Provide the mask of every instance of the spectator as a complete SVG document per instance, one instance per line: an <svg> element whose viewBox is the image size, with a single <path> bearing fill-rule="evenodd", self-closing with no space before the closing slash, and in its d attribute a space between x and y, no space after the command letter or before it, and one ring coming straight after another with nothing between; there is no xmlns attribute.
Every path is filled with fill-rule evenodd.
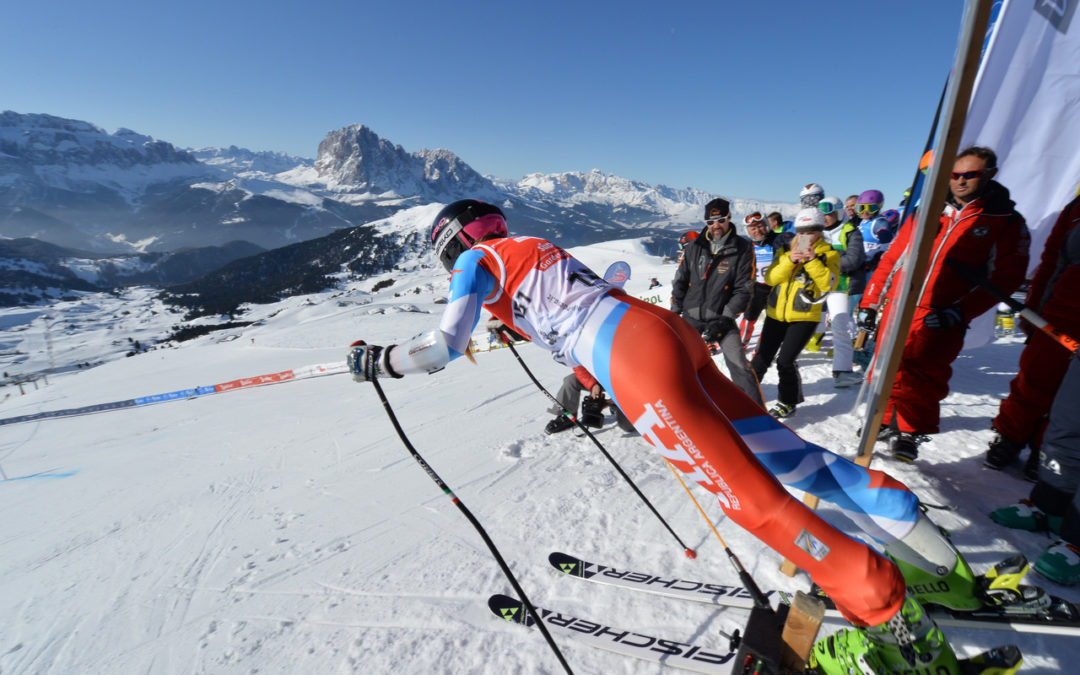
<svg viewBox="0 0 1080 675"><path fill-rule="evenodd" d="M828 197L820 202L818 208L825 216L825 228L823 233L826 240L840 255L840 275L835 289L827 294L826 303L833 336L833 374L834 386L838 388L850 387L861 382L863 378L853 372L853 341L856 335L856 327L850 311L848 291L849 287L849 274L862 269L865 257L860 229L852 222L841 223L842 206L838 197ZM824 335L826 320L823 318L811 343L816 339L820 345L818 335Z"/></svg>
<svg viewBox="0 0 1080 675"><path fill-rule="evenodd" d="M786 233L785 222L781 213L775 211L768 214L767 218L769 222L770 230L778 235Z"/></svg>
<svg viewBox="0 0 1080 675"><path fill-rule="evenodd" d="M577 414L581 391L590 392L581 403L581 413L579 421L587 427L599 428L603 426L603 408L610 407L614 410L618 426L625 431L634 432L634 427L613 402L606 399L602 387L592 375L583 367L577 366L564 379L556 398L561 407L553 407L548 411L557 416L545 426L545 433L550 435L564 431L575 426L574 421L563 412Z"/></svg>
<svg viewBox="0 0 1080 675"><path fill-rule="evenodd" d="M821 305L827 293L834 289L840 273L840 257L823 237L824 215L817 207L800 209L795 221L795 238L778 251L774 261L765 273L765 280L772 288L768 300L766 316L757 351L751 365L759 381L776 358L779 379L777 404L768 412L776 418L785 418L794 414L797 406L803 399L796 358L809 341L821 317Z"/></svg>
<svg viewBox="0 0 1080 675"><path fill-rule="evenodd" d="M800 208L812 208L816 207L824 197L824 191L821 185L815 183L811 183L804 186L800 192Z"/></svg>
<svg viewBox="0 0 1080 675"><path fill-rule="evenodd" d="M956 261L987 275L993 284L1007 293L1013 293L1023 281L1028 262L1030 239L1023 217L1017 212L1006 188L992 179L997 171L996 154L988 148L970 147L958 154L951 173L950 192L943 210L926 273L882 423L895 431L881 436L890 437L891 453L900 460L912 461L918 457L918 443L939 430L940 401L948 395L951 364L961 350L968 322L997 305L994 296L964 280L945 260ZM876 314L889 298L885 291L887 283L891 292L902 285L890 280L910 239L913 219L909 219L877 267L859 306Z"/></svg>
<svg viewBox="0 0 1080 675"><path fill-rule="evenodd" d="M753 249L749 242L733 232L729 201L717 197L705 206L705 228L684 250L684 257L677 269L672 288L672 311L686 319L709 342L719 343L732 381L753 400L764 407L759 384L747 362L736 320L748 305L751 296L754 273Z"/></svg>
<svg viewBox="0 0 1080 675"><path fill-rule="evenodd" d="M740 330L745 347L753 335L756 322L765 306L771 287L763 281L765 272L772 263L779 243L782 239L779 234L769 229L765 219L760 212L755 211L744 218L747 237L753 248L755 263L755 277L750 300L743 314Z"/></svg>
<svg viewBox="0 0 1080 675"><path fill-rule="evenodd" d="M1037 572L1062 585L1075 585L1080 583L1080 471L1080 416L1076 412L1080 397L1080 361L1070 357L1067 370L1054 397L1042 446L1041 461L1037 467L1037 481L1028 498L1014 505L997 509L990 515L994 521L1011 528L1055 533L1061 537L1047 548L1037 559L1034 566ZM1072 239L1080 247L1080 229L1074 229Z"/></svg>
<svg viewBox="0 0 1080 675"><path fill-rule="evenodd" d="M844 222L846 223L854 221L858 222L856 211L856 208L858 200L858 195L849 195L845 201L844 206L846 216Z"/></svg>
<svg viewBox="0 0 1080 675"><path fill-rule="evenodd" d="M659 287L662 285L658 280L656 277L650 279L649 291L650 290L654 288Z"/></svg>
<svg viewBox="0 0 1080 675"><path fill-rule="evenodd" d="M676 264L681 266L685 253L685 249L688 244L697 238L699 232L695 231L688 231L681 236L679 242L679 256Z"/></svg>
<svg viewBox="0 0 1080 675"><path fill-rule="evenodd" d="M864 245L865 261L862 269L849 273L849 294L852 306L857 306L865 289L867 280L873 272L893 238L894 232L890 227L888 220L879 216L884 202L884 196L879 190L871 189L863 192L857 197L856 212L859 220L856 224L860 229Z"/></svg>
<svg viewBox="0 0 1080 675"><path fill-rule="evenodd" d="M1073 356L1044 333L1026 326L1030 335L1019 359L1018 373L1010 383L1010 393L1001 403L992 425L996 433L986 454L985 466L1000 470L1015 461L1025 446L1032 444L1031 457L1024 471L1030 480L1035 478L1038 459L1038 439L1046 425L1046 418L1061 380ZM1064 208L1054 224L1043 251L1040 263L1028 292L1025 304L1059 330L1075 338L1080 337L1080 226L1080 197L1076 197Z"/></svg>

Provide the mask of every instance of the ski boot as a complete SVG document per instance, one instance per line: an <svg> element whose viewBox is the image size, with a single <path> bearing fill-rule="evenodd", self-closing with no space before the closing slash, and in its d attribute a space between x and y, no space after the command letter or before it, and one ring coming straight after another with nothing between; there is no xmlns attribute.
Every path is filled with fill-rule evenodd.
<svg viewBox="0 0 1080 675"><path fill-rule="evenodd" d="M978 595L978 585L975 575L964 559L958 556L954 567L944 574L926 571L918 566L890 556L904 577L908 592L924 604L941 606L958 611L973 611L984 607L984 602Z"/></svg>
<svg viewBox="0 0 1080 675"><path fill-rule="evenodd" d="M1035 571L1041 575L1059 584L1070 586L1080 583L1080 548L1064 541L1057 541L1043 552L1037 559L1035 563Z"/></svg>
<svg viewBox="0 0 1080 675"><path fill-rule="evenodd" d="M1013 463L1019 456L1026 443L1020 443L1007 438L995 429L995 434L989 445L984 461L984 466L994 470L1001 470Z"/></svg>
<svg viewBox="0 0 1080 675"><path fill-rule="evenodd" d="M847 675L851 673L875 674L924 672L945 675L963 675L956 655L942 633L917 600L909 596L905 600L900 610L887 622L874 627L842 629L835 634L817 641L811 653L808 665L822 675Z"/></svg>
<svg viewBox="0 0 1080 675"><path fill-rule="evenodd" d="M994 522L1009 528L1037 532L1047 532L1060 533L1064 516L1048 514L1041 509L1028 499L1021 499L1015 504L996 509L990 513L990 517Z"/></svg>
<svg viewBox="0 0 1080 675"><path fill-rule="evenodd" d="M984 602L978 595L978 585L975 575L966 561L949 539L946 532L933 523L924 513L920 512L915 525L902 539L891 542L885 546L885 555L895 563L904 577L909 593L922 603L938 605L959 611L973 611L984 607Z"/></svg>
<svg viewBox="0 0 1080 675"><path fill-rule="evenodd" d="M805 348L806 351L815 352L815 353L820 351L825 334L823 333L814 333Z"/></svg>

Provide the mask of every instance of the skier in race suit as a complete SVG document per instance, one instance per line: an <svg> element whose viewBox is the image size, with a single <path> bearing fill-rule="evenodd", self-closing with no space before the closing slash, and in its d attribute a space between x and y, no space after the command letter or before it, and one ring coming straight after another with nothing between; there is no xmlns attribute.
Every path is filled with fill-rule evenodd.
<svg viewBox="0 0 1080 675"><path fill-rule="evenodd" d="M904 623L909 637L890 642L910 663L912 641L933 639L935 657L955 665L953 651L914 599L905 599L905 579L895 564L865 544L842 533L789 494L782 482L836 504L866 531L884 543L891 556L916 560L937 573L967 565L932 523L919 511L917 499L905 486L882 472L868 470L802 439L767 414L719 371L698 332L673 312L624 294L555 244L536 237L508 237L504 215L496 206L464 199L445 207L436 218L429 236L444 267L451 273L449 299L438 327L400 344L382 347L355 341L346 360L356 381L434 372L465 353L483 308L514 330L553 354L555 361L570 366L583 366L592 373L642 435L664 457L717 497L726 515L810 574L853 624L865 626ZM833 657L846 648L829 646ZM859 645L861 631L850 629Z"/></svg>

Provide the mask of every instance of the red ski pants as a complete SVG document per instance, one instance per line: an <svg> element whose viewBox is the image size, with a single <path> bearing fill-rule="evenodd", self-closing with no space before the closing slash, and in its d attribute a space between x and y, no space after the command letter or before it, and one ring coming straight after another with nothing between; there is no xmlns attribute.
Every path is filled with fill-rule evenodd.
<svg viewBox="0 0 1080 675"><path fill-rule="evenodd" d="M644 438L678 468L717 497L728 517L810 574L851 621L868 626L885 622L899 610L905 595L905 583L896 566L863 543L838 531L792 496L755 457L732 426L732 420L763 415L762 409L719 372L700 336L687 322L668 310L624 295L618 299L624 305L611 312L609 320L575 347L596 355L594 376L610 380L608 390Z"/></svg>
<svg viewBox="0 0 1080 675"><path fill-rule="evenodd" d="M922 322L928 311L922 308L916 308L911 327L904 345L901 361L890 393L882 423L883 427L895 420L900 431L915 433L935 433L939 431L940 415L940 402L948 396L952 370L951 365L964 346L965 327L959 326L944 330L933 330L925 327ZM882 319L882 330L885 325L888 316Z"/></svg>

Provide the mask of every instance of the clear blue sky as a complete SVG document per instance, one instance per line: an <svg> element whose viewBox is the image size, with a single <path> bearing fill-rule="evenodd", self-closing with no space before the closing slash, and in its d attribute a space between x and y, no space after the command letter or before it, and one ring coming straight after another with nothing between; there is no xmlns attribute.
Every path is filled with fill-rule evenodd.
<svg viewBox="0 0 1080 675"><path fill-rule="evenodd" d="M887 0L738 2L731 0L622 2L436 1L335 2L304 0L147 2L143 0L56 1L7 3L0 52L0 109L83 119L111 131L126 127L182 147L237 146L314 157L326 132L359 122L409 151L447 147L481 173L514 180L530 172L600 171L657 184L697 188L729 196L796 202L800 186L813 180L840 197L872 187L882 190L893 205L912 177L955 52L963 0Z"/></svg>

